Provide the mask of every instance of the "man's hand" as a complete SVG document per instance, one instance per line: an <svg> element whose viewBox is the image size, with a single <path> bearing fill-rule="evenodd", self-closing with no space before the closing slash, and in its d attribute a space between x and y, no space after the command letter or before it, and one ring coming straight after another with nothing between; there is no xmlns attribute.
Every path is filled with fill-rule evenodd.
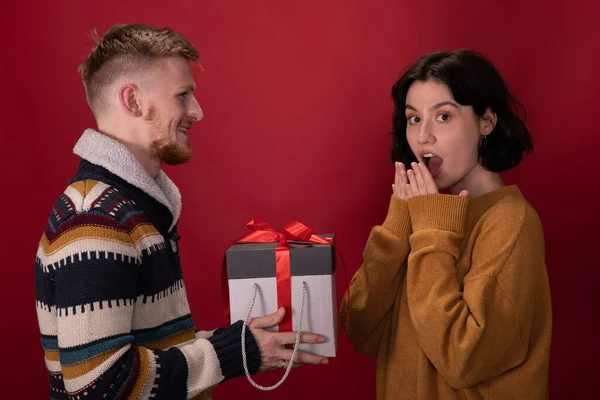
<svg viewBox="0 0 600 400"><path fill-rule="evenodd" d="M285 348L284 345L289 344L294 344L296 339L296 332L272 332L264 329L277 325L282 321L286 311L283 308L273 313L265 316L253 318L249 321L248 326L254 336L260 350L261 360L260 371L278 368L287 367L290 359L292 358L293 350ZM328 364L328 359L325 357L305 352L298 351L296 357L295 366L306 363L311 364ZM302 333L300 343L321 343L325 341L322 336L310 333Z"/></svg>

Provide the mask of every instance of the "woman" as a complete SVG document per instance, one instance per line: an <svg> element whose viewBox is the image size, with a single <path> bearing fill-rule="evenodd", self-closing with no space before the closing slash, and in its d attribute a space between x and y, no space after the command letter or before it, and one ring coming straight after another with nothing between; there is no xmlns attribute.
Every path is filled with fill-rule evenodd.
<svg viewBox="0 0 600 400"><path fill-rule="evenodd" d="M505 186L498 173L517 166L532 149L531 135L516 113L516 104L497 70L482 55L469 51L428 53L409 68L393 87L394 111L392 156L396 169L389 211L383 224L373 228L363 254L363 264L353 278L350 288L351 302L345 297L342 309L342 323L350 316L348 336L359 351L369 357L377 356L377 399L543 399L548 397L547 381L551 334L551 300L544 253L544 236L538 215L516 186Z"/></svg>

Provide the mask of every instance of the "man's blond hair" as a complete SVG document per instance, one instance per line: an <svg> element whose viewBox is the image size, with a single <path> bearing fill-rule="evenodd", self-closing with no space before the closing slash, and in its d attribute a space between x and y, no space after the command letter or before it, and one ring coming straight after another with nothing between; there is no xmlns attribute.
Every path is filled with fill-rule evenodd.
<svg viewBox="0 0 600 400"><path fill-rule="evenodd" d="M87 58L78 68L81 75L86 92L88 103L95 114L103 108L103 89L120 78L130 73L142 71L154 65L156 60L166 57L182 57L190 61L197 62L199 58L199 53L183 35L168 28L159 28L142 24L121 24L111 27L101 38L94 32L93 37L96 44Z"/></svg>

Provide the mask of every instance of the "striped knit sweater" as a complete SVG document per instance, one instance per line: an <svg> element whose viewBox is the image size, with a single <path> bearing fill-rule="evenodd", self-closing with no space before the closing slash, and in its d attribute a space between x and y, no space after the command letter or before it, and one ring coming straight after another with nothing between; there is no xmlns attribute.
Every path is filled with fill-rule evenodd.
<svg viewBox="0 0 600 400"><path fill-rule="evenodd" d="M178 189L162 171L153 180L125 146L93 130L86 130L75 147L75 153L82 158L78 171L53 207L38 248L35 264L36 302L42 345L49 374L51 399L175 399L210 398L210 388L225 380L244 374L241 353L241 322L215 331L196 331L188 303L179 258L177 224L181 210L181 199ZM247 331L246 342L251 374L257 372L260 364L260 353L252 334Z"/></svg>

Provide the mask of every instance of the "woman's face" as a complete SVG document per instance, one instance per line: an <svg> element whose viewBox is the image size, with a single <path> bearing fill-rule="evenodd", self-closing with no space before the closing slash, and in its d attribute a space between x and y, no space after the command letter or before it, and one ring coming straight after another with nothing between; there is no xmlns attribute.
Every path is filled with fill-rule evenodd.
<svg viewBox="0 0 600 400"><path fill-rule="evenodd" d="M473 107L460 105L453 97L447 85L433 80L427 81L415 81L410 87L407 94L405 108L405 113L407 121L406 134L409 145L418 160L426 164L439 189L451 189L459 185L473 174L477 174L485 171L479 162L479 154L478 149L481 138L491 132L495 118L478 117L474 112Z"/></svg>

